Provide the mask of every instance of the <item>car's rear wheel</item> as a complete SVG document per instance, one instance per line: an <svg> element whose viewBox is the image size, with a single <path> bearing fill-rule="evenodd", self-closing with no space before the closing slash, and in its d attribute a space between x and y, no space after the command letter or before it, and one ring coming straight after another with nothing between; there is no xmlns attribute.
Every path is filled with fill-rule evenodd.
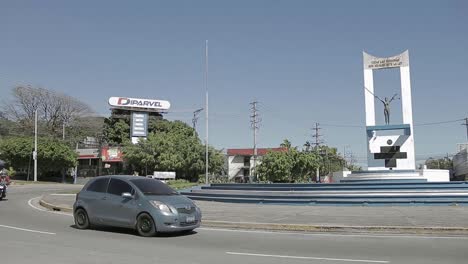
<svg viewBox="0 0 468 264"><path fill-rule="evenodd" d="M137 223L136 228L139 235L145 237L151 237L156 235L157 229L156 231L156 226L153 219L149 214L145 213L141 213L137 218Z"/></svg>
<svg viewBox="0 0 468 264"><path fill-rule="evenodd" d="M86 229L90 228L90 224L89 219L87 213L84 209L80 208L75 211L74 216L75 226L79 229Z"/></svg>

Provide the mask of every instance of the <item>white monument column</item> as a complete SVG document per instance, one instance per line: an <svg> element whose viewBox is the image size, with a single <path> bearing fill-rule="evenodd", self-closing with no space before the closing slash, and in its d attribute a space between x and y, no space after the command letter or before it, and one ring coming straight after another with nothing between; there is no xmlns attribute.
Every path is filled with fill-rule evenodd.
<svg viewBox="0 0 468 264"><path fill-rule="evenodd" d="M374 106L375 99L373 93L374 93L373 76L373 70L371 69L364 69L364 87L365 99L366 121L366 126L375 126L375 104Z"/></svg>

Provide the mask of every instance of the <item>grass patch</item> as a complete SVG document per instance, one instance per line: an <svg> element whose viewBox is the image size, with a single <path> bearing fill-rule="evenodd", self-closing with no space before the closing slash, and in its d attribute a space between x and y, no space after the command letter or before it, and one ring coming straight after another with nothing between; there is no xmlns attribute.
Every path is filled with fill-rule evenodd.
<svg viewBox="0 0 468 264"><path fill-rule="evenodd" d="M183 180L177 180L173 181L168 181L167 184L174 189L179 190L188 188L199 185L197 184L199 183L194 183Z"/></svg>

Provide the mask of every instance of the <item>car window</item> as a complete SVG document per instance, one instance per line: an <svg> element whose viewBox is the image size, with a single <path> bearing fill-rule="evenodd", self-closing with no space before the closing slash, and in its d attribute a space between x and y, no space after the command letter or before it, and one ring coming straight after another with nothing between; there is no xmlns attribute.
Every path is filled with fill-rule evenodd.
<svg viewBox="0 0 468 264"><path fill-rule="evenodd" d="M127 183L124 181L117 179L111 179L108 190L108 193L120 196L123 192L133 193L132 187Z"/></svg>
<svg viewBox="0 0 468 264"><path fill-rule="evenodd" d="M163 183L158 180L146 178L143 178L139 179L130 180L143 194L148 195L177 195L180 194L164 183Z"/></svg>
<svg viewBox="0 0 468 264"><path fill-rule="evenodd" d="M108 182L109 178L103 178L101 179L97 179L93 182L90 185L87 189L87 191L98 192L106 192Z"/></svg>

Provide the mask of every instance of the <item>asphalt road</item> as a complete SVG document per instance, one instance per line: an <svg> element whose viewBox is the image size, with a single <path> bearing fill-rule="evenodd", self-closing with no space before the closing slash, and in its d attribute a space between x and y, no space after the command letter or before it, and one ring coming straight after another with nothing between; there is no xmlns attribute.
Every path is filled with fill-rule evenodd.
<svg viewBox="0 0 468 264"><path fill-rule="evenodd" d="M46 211L41 211L35 198L44 193L58 191L73 186L51 185L42 186L12 186L7 201L0 201L0 263L34 263L38 264L69 263L179 263L183 264L192 263L216 264L247 263L380 263L468 263L468 237L451 237L392 235L311 234L232 230L201 228L191 235L170 235L147 238L138 237L132 231L117 229L79 230L73 228L73 219L69 214Z"/></svg>

